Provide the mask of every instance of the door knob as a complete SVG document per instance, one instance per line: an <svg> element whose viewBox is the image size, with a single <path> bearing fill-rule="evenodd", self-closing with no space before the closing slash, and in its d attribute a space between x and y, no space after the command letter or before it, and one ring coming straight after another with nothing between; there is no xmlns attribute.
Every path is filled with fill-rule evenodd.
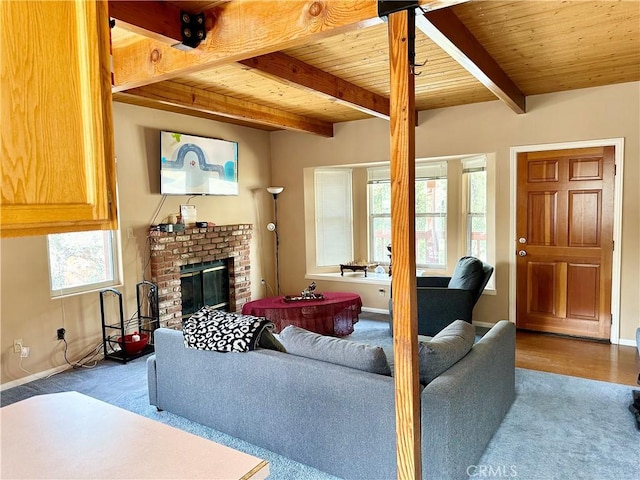
<svg viewBox="0 0 640 480"><path fill-rule="evenodd" d="M522 237L521 236L518 240L519 243L521 244L525 244L526 242L526 238Z"/></svg>
<svg viewBox="0 0 640 480"><path fill-rule="evenodd" d="M519 250L518 253L519 256L523 257L527 255L527 252L524 250Z"/></svg>

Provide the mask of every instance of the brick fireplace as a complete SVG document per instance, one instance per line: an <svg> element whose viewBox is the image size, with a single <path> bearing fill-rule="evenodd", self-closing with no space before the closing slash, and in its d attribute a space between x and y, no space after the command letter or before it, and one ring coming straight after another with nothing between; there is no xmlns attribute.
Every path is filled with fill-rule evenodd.
<svg viewBox="0 0 640 480"><path fill-rule="evenodd" d="M251 297L250 270L250 243L252 232L252 224L239 224L237 225L213 226L205 228L188 228L181 232L168 232L150 231L149 237L151 256L151 281L157 284L159 299L159 315L160 325L176 329L182 329L182 318L181 267L204 264L220 260L226 260L229 278L229 312L238 312Z"/></svg>

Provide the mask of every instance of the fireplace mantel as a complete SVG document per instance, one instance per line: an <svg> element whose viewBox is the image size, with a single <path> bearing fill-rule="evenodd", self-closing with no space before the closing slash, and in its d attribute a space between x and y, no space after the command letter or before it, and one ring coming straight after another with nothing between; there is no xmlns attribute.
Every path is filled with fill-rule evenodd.
<svg viewBox="0 0 640 480"><path fill-rule="evenodd" d="M252 233L252 225L248 224L213 226L205 228L187 228L182 232L171 232L149 231L149 237L151 256L151 281L157 284L159 297L159 317L161 326L177 329L182 328L182 308L180 278L180 266L195 264L218 260L229 259L230 312L240 312L243 305L251 299L250 266L250 244Z"/></svg>

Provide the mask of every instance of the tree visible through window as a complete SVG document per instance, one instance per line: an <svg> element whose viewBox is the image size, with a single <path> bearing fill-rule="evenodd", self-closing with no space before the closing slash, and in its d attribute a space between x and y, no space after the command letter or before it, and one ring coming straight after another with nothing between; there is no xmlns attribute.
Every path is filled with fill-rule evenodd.
<svg viewBox="0 0 640 480"><path fill-rule="evenodd" d="M495 262L495 211L493 203L495 185L494 160L487 153L443 158L415 159L415 256L417 271L435 271L439 274L452 269L459 258L466 255L474 256L488 263ZM324 167L313 169L314 179L310 187L314 189L315 227L316 245L315 258L307 257L309 273L334 273L338 261L356 258L383 265L389 265L389 253L387 246L391 244L391 190L390 165L386 162L360 166Z"/></svg>
<svg viewBox="0 0 640 480"><path fill-rule="evenodd" d="M415 200L416 264L421 267L438 268L446 268L447 179L446 174L446 163L440 162L416 165ZM391 187L389 177L389 167L383 168L372 168L368 169L369 185L370 253L371 261L379 263L385 263L389 262L386 246L391 243Z"/></svg>
<svg viewBox="0 0 640 480"><path fill-rule="evenodd" d="M416 250L416 265L432 268L446 268L447 206L447 182L446 178L416 179L416 218L415 222Z"/></svg>
<svg viewBox="0 0 640 480"><path fill-rule="evenodd" d="M387 247L391 242L391 196L390 183L387 181L382 181L369 184L369 201L370 223L371 240L370 241L370 261L378 263L386 263L389 261Z"/></svg>
<svg viewBox="0 0 640 480"><path fill-rule="evenodd" d="M116 231L96 231L78 232L47 235L49 259L51 292L53 297L88 291L115 285L119 280Z"/></svg>
<svg viewBox="0 0 640 480"><path fill-rule="evenodd" d="M479 167L475 168L465 168L464 173L467 178L467 255L474 256L484 261L487 261L487 221L486 214L487 210L486 189L486 171L484 167Z"/></svg>

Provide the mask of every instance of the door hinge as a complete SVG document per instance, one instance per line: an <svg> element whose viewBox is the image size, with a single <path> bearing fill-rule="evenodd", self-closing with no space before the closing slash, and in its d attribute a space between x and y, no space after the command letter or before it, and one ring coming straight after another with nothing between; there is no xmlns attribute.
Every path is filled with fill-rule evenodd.
<svg viewBox="0 0 640 480"><path fill-rule="evenodd" d="M614 164L614 176L617 175L617 164Z"/></svg>

